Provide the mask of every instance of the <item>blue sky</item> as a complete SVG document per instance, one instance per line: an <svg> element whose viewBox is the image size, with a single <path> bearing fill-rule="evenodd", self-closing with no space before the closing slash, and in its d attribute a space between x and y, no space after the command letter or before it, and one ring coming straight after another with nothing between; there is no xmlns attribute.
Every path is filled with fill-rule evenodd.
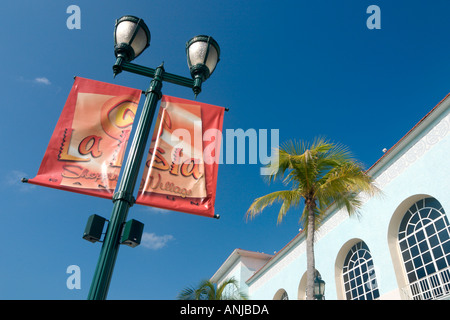
<svg viewBox="0 0 450 320"><path fill-rule="evenodd" d="M382 149L391 147L450 91L449 20L450 3L446 0L416 1L347 0L343 1L269 1L265 0L189 1L174 0L160 1L20 1L2 2L2 29L1 78L2 114L0 118L1 149L0 190L2 197L0 232L2 243L0 250L0 299L86 299L100 249L100 244L91 244L81 238L88 216L94 213L110 218L112 203L108 200L20 183L21 178L35 176L72 84L73 75L146 90L150 79L125 72L112 79L114 20L128 13L143 18L151 30L152 45L134 62L154 68L164 61L167 72L189 76L184 48L187 40L198 34L212 35L221 46L221 60L213 75L205 84L197 100L231 109L225 114L224 129L279 129L280 144L289 139L311 140L320 135L347 145L368 168L383 155ZM267 185L259 174L260 164L225 164L219 166L216 211L222 218L218 220L135 205L131 209L128 217L144 222L144 242L136 248L121 247L109 291L108 299L175 299L180 290L212 276L235 248L272 253L279 250L298 233L299 210L290 212L282 224L275 224L279 205L268 209L252 221L245 221L245 212L255 198L282 188L280 184ZM75 264L81 269L81 289L68 290L66 268ZM81 10L81 29L68 30L66 8L77 4ZM365 12L370 5L378 5L381 10L381 29L368 30L366 22L370 15ZM195 98L189 89L165 83L162 93L186 99Z"/></svg>

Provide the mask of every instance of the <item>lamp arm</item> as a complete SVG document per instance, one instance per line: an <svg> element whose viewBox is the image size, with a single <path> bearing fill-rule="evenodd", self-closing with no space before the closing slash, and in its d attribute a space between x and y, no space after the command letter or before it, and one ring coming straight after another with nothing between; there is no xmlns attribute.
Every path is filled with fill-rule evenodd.
<svg viewBox="0 0 450 320"><path fill-rule="evenodd" d="M116 64L113 67L115 74L120 73L122 70L152 78L154 78L155 74L155 69L128 62L121 60L119 61L120 57L116 60ZM190 88L194 88L194 80L192 79L176 75L171 73L165 72L162 78L163 81L183 86Z"/></svg>

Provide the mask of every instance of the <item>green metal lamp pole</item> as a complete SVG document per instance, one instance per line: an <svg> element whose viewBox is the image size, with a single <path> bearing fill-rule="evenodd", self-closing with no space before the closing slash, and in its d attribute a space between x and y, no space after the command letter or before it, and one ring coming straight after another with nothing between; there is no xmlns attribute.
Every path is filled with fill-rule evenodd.
<svg viewBox="0 0 450 320"><path fill-rule="evenodd" d="M152 123L158 101L161 97L162 77L164 70L162 66L157 68L155 77L152 81L148 90L142 112L124 169L122 178L117 193L113 196L114 205L110 220L92 282L89 294L88 299L93 300L102 300L106 298L120 244L120 235L122 227L126 220L129 209L134 203L133 193L136 183L139 171Z"/></svg>
<svg viewBox="0 0 450 320"><path fill-rule="evenodd" d="M136 202L133 194L136 184L141 164L150 132L158 101L162 98L161 88L164 81L192 88L196 96L201 90L201 83L209 77L209 69L207 75L200 73L191 72L193 79L186 78L165 72L163 65L153 69L133 64L129 62L137 56L149 45L150 35L147 27L142 20L132 16L125 16L116 21L115 39L116 43L116 63L113 67L115 76L122 71L126 71L153 78L148 89L145 93L146 97L143 108L130 149L117 192L113 195L113 209L91 285L88 297L89 300L102 300L106 299L119 248L122 229L126 221L129 209ZM122 22L135 24L134 30L128 26L124 27L125 32L133 30L126 41L122 40L127 37L121 34L120 26ZM142 42L144 39L136 40L139 36L144 37L145 46L141 49L137 49L133 41ZM217 43L213 40L217 52L216 63L218 62L219 51ZM207 53L202 64L206 64L209 55ZM208 37L207 45L209 50L211 37ZM187 52L192 44L192 40L188 43ZM203 42L204 37L197 41Z"/></svg>

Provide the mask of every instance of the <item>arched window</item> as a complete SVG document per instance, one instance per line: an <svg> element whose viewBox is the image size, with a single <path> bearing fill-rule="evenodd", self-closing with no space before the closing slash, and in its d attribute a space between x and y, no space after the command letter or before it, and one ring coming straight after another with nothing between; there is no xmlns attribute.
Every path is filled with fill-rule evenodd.
<svg viewBox="0 0 450 320"><path fill-rule="evenodd" d="M368 247L362 240L354 245L349 251L344 261L343 271L344 289L347 300L370 300L377 299L379 295L378 287L376 281L375 272L372 257Z"/></svg>
<svg viewBox="0 0 450 320"><path fill-rule="evenodd" d="M435 198L425 198L418 201L410 207L404 215L400 224L398 238L401 253L411 293L413 299L432 299L450 293L450 233L449 222L441 205Z"/></svg>
<svg viewBox="0 0 450 320"><path fill-rule="evenodd" d="M275 294L273 299L276 300L289 300L287 292L283 289L279 289Z"/></svg>

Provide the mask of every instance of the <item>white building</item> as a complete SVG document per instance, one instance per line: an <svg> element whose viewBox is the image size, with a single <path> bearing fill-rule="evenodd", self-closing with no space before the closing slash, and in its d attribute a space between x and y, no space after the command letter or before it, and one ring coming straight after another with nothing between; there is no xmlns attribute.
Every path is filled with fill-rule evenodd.
<svg viewBox="0 0 450 320"><path fill-rule="evenodd" d="M349 218L345 210L330 210L328 217L316 233L315 252L316 269L326 284L325 299L445 299L450 297L450 229L448 215L450 211L450 139L448 134L450 129L450 93L422 119L396 144L381 157L368 171L385 196L366 199L360 219ZM232 277L239 281L240 287L251 299L265 300L272 299L305 299L306 277L306 235L302 231L275 255L271 255L238 249L233 252L212 277L210 281L219 282Z"/></svg>

